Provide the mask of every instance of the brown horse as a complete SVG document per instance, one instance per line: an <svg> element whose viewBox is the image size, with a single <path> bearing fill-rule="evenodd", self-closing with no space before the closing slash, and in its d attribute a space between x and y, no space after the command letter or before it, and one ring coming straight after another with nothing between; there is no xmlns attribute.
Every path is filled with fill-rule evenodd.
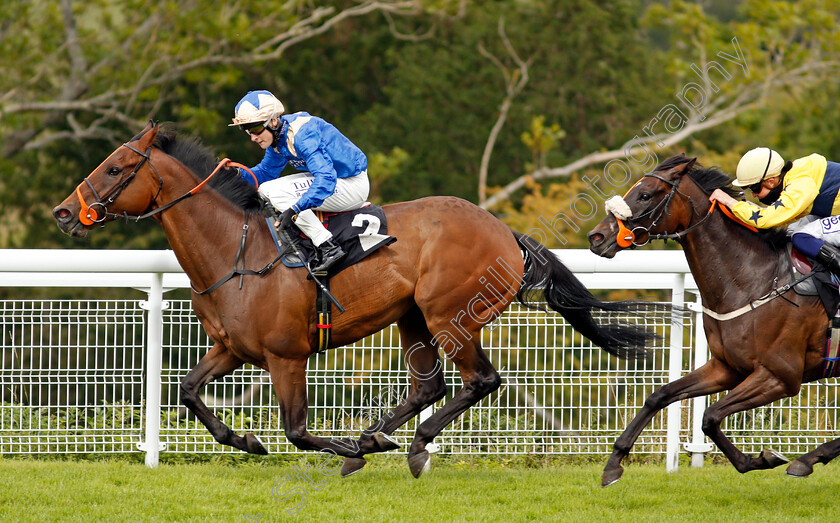
<svg viewBox="0 0 840 523"><path fill-rule="evenodd" d="M681 155L669 159L641 179L623 198L633 215L623 223L611 214L589 233L591 251L609 259L625 246L644 244L652 239L675 239L682 245L691 271L700 291L704 308L704 326L711 357L706 364L683 377L660 388L645 401L644 406L617 440L602 477L602 485L606 486L620 479L623 470L620 464L654 414L675 401L725 391L731 391L705 410L702 429L740 472L776 467L789 461L775 451L763 450L758 457L745 456L721 431L720 424L728 416L798 394L802 383L823 378L828 321L825 311L818 298L791 293L763 302L756 301L792 280L784 230L756 231L713 207L708 196L717 187L736 197L737 193L728 176L715 169L702 169L694 160ZM800 477L810 475L816 462L825 463L840 454L840 439L826 444L794 461L786 468L789 475ZM752 303L758 308L744 307Z"/></svg>
<svg viewBox="0 0 840 523"><path fill-rule="evenodd" d="M264 204L253 187L240 179L236 169L222 169L202 185L216 164L214 156L195 139L180 137L151 123L142 133L114 151L53 211L61 231L83 237L92 227L116 218L137 219L150 216L162 226L170 244L193 287L192 299L195 312L214 345L180 384L182 400L219 442L254 454L268 453L254 434L236 435L204 405L198 393L201 387L249 362L269 372L278 398L286 437L298 448L330 452L346 457L342 475L353 473L365 465L363 455L398 448L387 435L447 394L438 351L451 358L459 371L464 386L417 429L408 454L410 469L416 478L430 461L425 446L456 417L500 386L501 379L480 346L482 327L496 318L515 299L544 297L548 306L564 315L581 333L613 355L643 358L648 334L632 325L598 325L591 313L592 308L623 311L634 305L629 303L607 303L597 300L554 256L526 236L514 232L489 213L465 201L449 197L433 197L384 207L390 234L399 240L332 278L331 291L347 309L333 318L331 348L352 343L397 322L410 374L410 392L406 400L363 432L359 440L318 438L307 431L307 387L305 375L308 358L318 350L314 284L304 271L279 266L219 286L213 293L200 294L194 290L207 288L222 280L236 260L263 267L276 258L276 249L263 217L251 220L244 248L243 222L262 211Z"/></svg>

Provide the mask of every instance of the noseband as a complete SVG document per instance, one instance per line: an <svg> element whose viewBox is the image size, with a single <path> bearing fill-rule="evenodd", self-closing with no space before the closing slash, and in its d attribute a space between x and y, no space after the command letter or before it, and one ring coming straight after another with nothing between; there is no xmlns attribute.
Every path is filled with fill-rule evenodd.
<svg viewBox="0 0 840 523"><path fill-rule="evenodd" d="M155 202L162 189L163 179L150 160L151 146L143 153L125 142L123 145L143 157L128 176L101 198L89 179L90 174L76 187L75 191L80 203L79 221L84 225L88 226L103 222L109 217L119 217L132 218L125 213L121 216L108 212L107 207L114 202L119 195L135 177L138 172L147 161L159 178L159 186L156 194L152 201ZM80 189L85 183L92 193L95 200L92 204L88 205L82 195Z"/></svg>
<svg viewBox="0 0 840 523"><path fill-rule="evenodd" d="M654 173L647 173L642 177L653 177L671 186L669 193L654 208L649 210L635 218L631 217L627 218L628 224L631 220L637 221L655 214L651 222L647 227L641 226L636 226L631 229L626 226L622 220L616 217L619 229L617 237L617 242L620 247L625 248L632 246L643 246L650 242L651 239L665 239L675 236L670 234L660 235L656 235L650 234L650 230L663 218L673 197L678 192L678 187L681 177L678 177L676 181L670 181L659 175ZM636 242L636 232L641 230L641 233L648 233L648 240L640 244ZM691 202L690 198L680 192L685 197ZM687 230L680 233L676 233L677 235L684 234ZM693 202L691 203L693 214L694 210ZM625 196L634 188L634 186Z"/></svg>

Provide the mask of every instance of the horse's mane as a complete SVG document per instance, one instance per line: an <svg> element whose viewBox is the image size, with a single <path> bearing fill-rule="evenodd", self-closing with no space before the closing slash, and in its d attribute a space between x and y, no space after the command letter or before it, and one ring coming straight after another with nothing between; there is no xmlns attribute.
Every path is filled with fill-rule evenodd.
<svg viewBox="0 0 840 523"><path fill-rule="evenodd" d="M743 194L740 189L732 185L733 178L716 167L706 168L696 162L687 174L706 194L710 194L716 189L720 189L734 198L739 199ZM758 237L774 250L779 250L784 248L788 242L786 227L775 227L768 229L759 229L758 233L753 235ZM668 170L689 162L693 159L681 154L667 159L654 169L654 172Z"/></svg>
<svg viewBox="0 0 840 523"><path fill-rule="evenodd" d="M203 180L211 174L219 162L218 157L195 136L179 136L173 127L160 127L158 131L154 146L181 162ZM255 188L240 178L238 168L226 168L221 170L212 177L206 186L214 189L235 205L247 212L252 213L261 212L263 203ZM142 133L131 140L139 139Z"/></svg>

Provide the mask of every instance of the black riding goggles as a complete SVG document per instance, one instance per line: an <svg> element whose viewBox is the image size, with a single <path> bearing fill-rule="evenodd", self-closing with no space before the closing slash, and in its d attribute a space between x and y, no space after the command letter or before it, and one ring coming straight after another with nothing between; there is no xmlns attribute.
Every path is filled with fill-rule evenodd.
<svg viewBox="0 0 840 523"><path fill-rule="evenodd" d="M761 192L762 190L762 186L763 180L747 187L752 193L757 194Z"/></svg>
<svg viewBox="0 0 840 523"><path fill-rule="evenodd" d="M246 124L240 126L249 136L262 134L267 128L267 122L262 122L264 123Z"/></svg>

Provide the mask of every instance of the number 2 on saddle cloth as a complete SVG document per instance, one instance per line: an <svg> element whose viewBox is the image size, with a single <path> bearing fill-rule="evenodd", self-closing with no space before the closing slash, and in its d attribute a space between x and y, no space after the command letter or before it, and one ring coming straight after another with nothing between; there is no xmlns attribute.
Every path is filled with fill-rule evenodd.
<svg viewBox="0 0 840 523"><path fill-rule="evenodd" d="M329 278L337 274L346 268L362 260L380 248L394 243L397 239L387 234L387 221L383 210L378 206L370 204L358 209L340 213L327 213L316 211L317 216L333 235L334 239L347 254L324 276L318 275L316 303L318 318L319 344L318 353L329 348L331 323L331 296L329 292ZM266 218L272 235L284 265L290 268L302 267L317 257L317 250L310 240L302 234L296 238L296 246L282 246L273 224L274 218ZM339 311L344 311L339 305Z"/></svg>

